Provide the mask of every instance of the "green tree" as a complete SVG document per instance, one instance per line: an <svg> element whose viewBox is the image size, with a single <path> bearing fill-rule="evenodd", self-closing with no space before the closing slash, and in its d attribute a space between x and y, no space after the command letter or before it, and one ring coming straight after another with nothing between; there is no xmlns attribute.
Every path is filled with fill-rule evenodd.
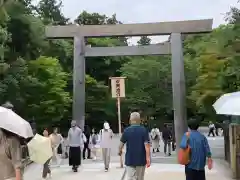
<svg viewBox="0 0 240 180"><path fill-rule="evenodd" d="M38 4L36 8L34 9L38 12L37 13L43 22L44 24L49 25L47 24L60 25L66 25L69 21L69 19L64 16L61 10L62 6L62 1L60 0L41 0Z"/></svg>
<svg viewBox="0 0 240 180"><path fill-rule="evenodd" d="M147 36L142 36L138 42L137 41L138 45L147 45L151 44L151 39Z"/></svg>
<svg viewBox="0 0 240 180"><path fill-rule="evenodd" d="M39 57L38 59L29 62L29 74L31 79L31 83L26 87L25 91L26 105L29 112L27 113L29 117L35 117L39 124L46 125L49 120L53 123L59 122L67 111L70 105L71 101L70 94L64 90L67 86L68 74L64 72L58 60L54 58L44 57Z"/></svg>
<svg viewBox="0 0 240 180"><path fill-rule="evenodd" d="M122 76L127 76L126 85L126 95L127 93L126 101L127 105L130 109L135 108L143 110L146 114L150 116L156 114L163 115L167 109L172 109L171 73L170 68L171 70L171 62L169 57L144 57L139 60L139 58L135 58L128 62L124 64L125 65L121 68Z"/></svg>
<svg viewBox="0 0 240 180"><path fill-rule="evenodd" d="M9 16L9 20L7 20L6 25L7 30L10 35L11 33L11 41L8 42L9 49L10 49L9 53L5 55L9 60L13 61L20 57L25 58L23 59L28 60L35 59L40 56L41 52L41 51L46 45L44 31L44 27L41 21L36 17L32 14L29 14L29 10L22 4L19 2L15 2L17 3L13 3L5 9L7 10Z"/></svg>

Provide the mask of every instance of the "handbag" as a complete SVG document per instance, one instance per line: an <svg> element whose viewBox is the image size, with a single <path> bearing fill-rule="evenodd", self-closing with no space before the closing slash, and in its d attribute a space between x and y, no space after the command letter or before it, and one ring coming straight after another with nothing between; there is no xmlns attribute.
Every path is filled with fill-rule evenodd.
<svg viewBox="0 0 240 180"><path fill-rule="evenodd" d="M67 152L63 153L65 154L64 157L66 160L68 157L68 153Z"/></svg>
<svg viewBox="0 0 240 180"><path fill-rule="evenodd" d="M57 154L62 154L62 144L59 144L58 148L57 149Z"/></svg>
<svg viewBox="0 0 240 180"><path fill-rule="evenodd" d="M187 141L187 145L185 149L180 148L178 154L178 160L179 164L184 165L185 165L189 164L190 160L190 154L191 148L190 150L189 142L190 132L188 132L186 133Z"/></svg>

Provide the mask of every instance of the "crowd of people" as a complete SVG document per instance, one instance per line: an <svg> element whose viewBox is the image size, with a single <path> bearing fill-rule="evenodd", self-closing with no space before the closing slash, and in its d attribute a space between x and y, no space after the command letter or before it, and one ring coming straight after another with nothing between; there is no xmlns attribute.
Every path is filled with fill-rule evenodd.
<svg viewBox="0 0 240 180"><path fill-rule="evenodd" d="M50 138L53 154L53 156L46 161L43 166L42 178L45 179L49 176L51 176L51 165L61 166L61 162L63 158L68 158L69 164L72 168L73 172L77 172L83 158L96 160L97 156L97 149L100 147L102 151L102 157L104 164L104 169L107 173L110 166L111 143L113 136L113 132L110 127L109 123L105 122L98 135L94 130L87 127L83 130L78 126L76 121L71 121L71 128L69 129L67 138L63 138L58 128L54 128L53 132L50 134L46 128L43 132L43 136ZM124 145L126 146L125 161L127 175L128 180L144 180L145 169L151 166L151 145L152 147L152 152L155 153L160 151L160 141L162 138L164 145L164 152L167 156L171 156L171 150L176 148L172 132L166 124L161 131L156 126L151 130L150 134L144 126L141 126L141 118L139 112L131 112L129 121L131 125L125 129L121 136L118 155L122 158ZM205 169L204 169L206 162L212 162L211 157L211 152L208 143L207 138L198 131L199 123L194 123L189 125L190 131L183 135L182 141L179 148L184 152L185 149L191 148L191 152L189 155L189 161L185 165L186 180L205 180ZM3 129L0 129L0 179L7 180L22 180L23 174L21 158L21 152L20 139L18 136ZM209 169L211 169L212 165L208 164Z"/></svg>
<svg viewBox="0 0 240 180"><path fill-rule="evenodd" d="M62 163L62 159L69 158L69 164L72 168L73 172L77 172L80 165L82 159L88 159L97 160L97 151L101 146L102 156L104 163L105 171L108 171L110 162L111 140L113 136L113 132L110 127L110 126L106 121L103 125L103 129L97 134L94 129L90 130L89 126L85 126L84 131L78 126L76 121L74 119L71 123L71 128L69 129L67 138L64 139L59 131L59 129L55 127L51 136L46 128L43 132L43 136L50 138L52 145L53 155L43 166L43 171L42 176L45 180L47 176L51 177L50 163L52 167L53 166L60 167Z"/></svg>
<svg viewBox="0 0 240 180"><path fill-rule="evenodd" d="M167 156L171 156L171 151L175 151L176 146L175 141L175 139L171 129L169 128L167 124L165 124L161 132L159 129L156 125L153 126L155 127L151 130L150 135L152 146L152 151L153 153L160 152L160 143L162 139L164 146L164 154Z"/></svg>

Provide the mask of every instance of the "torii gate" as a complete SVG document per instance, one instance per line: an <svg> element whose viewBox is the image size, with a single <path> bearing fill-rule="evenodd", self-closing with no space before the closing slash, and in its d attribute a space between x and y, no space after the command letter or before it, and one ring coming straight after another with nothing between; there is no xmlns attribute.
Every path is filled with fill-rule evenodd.
<svg viewBox="0 0 240 180"><path fill-rule="evenodd" d="M172 54L172 80L173 98L174 120L175 132L177 145L179 145L181 137L187 129L186 105L185 102L185 83L184 66L182 40L182 34L187 34L208 33L212 31L213 19L206 19L202 20L193 20L185 21L163 22L151 23L129 24L103 25L84 25L46 26L46 38L74 38L74 57L73 90L73 118L78 121L81 128L83 128L85 123L85 57L108 56L125 56L148 55L161 55ZM131 36L151 36L154 35L171 35L170 45L169 43L154 45L143 46L103 47L91 47L85 46L84 39L86 37L98 37Z"/></svg>

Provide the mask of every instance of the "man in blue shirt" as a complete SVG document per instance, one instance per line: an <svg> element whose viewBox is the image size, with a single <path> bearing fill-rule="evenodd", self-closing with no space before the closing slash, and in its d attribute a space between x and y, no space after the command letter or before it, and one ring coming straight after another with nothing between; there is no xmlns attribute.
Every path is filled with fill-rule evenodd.
<svg viewBox="0 0 240 180"><path fill-rule="evenodd" d="M191 120L193 121L189 123L190 133L190 134L187 138L186 134L184 135L180 144L180 148L185 149L189 144L191 153L190 158L190 163L187 165L185 167L186 180L206 180L205 173L205 169L206 161L207 157L210 162L211 160L211 153L208 142L207 138L202 134L198 131L197 131L199 127L199 123L197 121Z"/></svg>
<svg viewBox="0 0 240 180"><path fill-rule="evenodd" d="M144 180L145 166L149 167L150 165L150 146L149 141L150 141L148 132L145 127L141 126L140 125L141 121L140 114L137 112L132 112L130 116L130 120L131 126L125 129L122 135L119 150L119 155L121 155L124 144L126 143L126 149L125 164L127 167L127 172L128 180Z"/></svg>

